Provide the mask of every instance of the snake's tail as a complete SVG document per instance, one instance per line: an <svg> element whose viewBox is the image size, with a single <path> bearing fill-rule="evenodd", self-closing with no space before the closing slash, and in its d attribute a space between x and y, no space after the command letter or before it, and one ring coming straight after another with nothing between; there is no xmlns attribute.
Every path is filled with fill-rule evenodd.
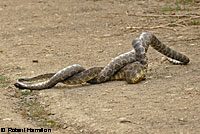
<svg viewBox="0 0 200 134"><path fill-rule="evenodd" d="M175 65L186 65L181 62L177 60L167 57L166 56L166 60Z"/></svg>
<svg viewBox="0 0 200 134"><path fill-rule="evenodd" d="M49 84L49 81L46 81L38 83L33 83L35 84L29 83L25 83L17 81L18 82L14 83L14 86L20 89L26 89L35 90L39 90L51 88L57 84L58 83L55 83Z"/></svg>
<svg viewBox="0 0 200 134"><path fill-rule="evenodd" d="M46 81L52 77L52 76L56 74L54 73L47 73L49 74L44 74L40 75L30 78L19 78L17 82L13 84L15 85L14 86L20 89L26 89L41 90L37 87L40 86L41 84L44 85L45 85L46 82L44 81ZM54 86L53 84L52 86ZM49 88L48 86L47 88Z"/></svg>
<svg viewBox="0 0 200 134"><path fill-rule="evenodd" d="M40 75L30 78L19 78L18 81L21 82L33 82L44 81L51 78L52 76L56 74L57 73L49 73Z"/></svg>
<svg viewBox="0 0 200 134"><path fill-rule="evenodd" d="M167 58L170 62L178 64L182 64L184 65L188 64L190 60L189 59L188 57L183 54L181 54L181 53L174 50L170 48L162 43L157 39L157 43L153 43L151 46L159 52L167 56ZM157 45L158 44L160 45Z"/></svg>
<svg viewBox="0 0 200 134"><path fill-rule="evenodd" d="M185 65L189 63L189 61L190 61L188 57L183 54L172 49L165 45L157 39L157 37L151 33L147 32L143 32L140 37L140 38L142 41L144 45L146 52L149 46L150 45L159 52L167 56L169 61L173 62L173 63Z"/></svg>
<svg viewBox="0 0 200 134"><path fill-rule="evenodd" d="M14 84L17 88L22 89L39 90L44 89L48 89L53 87L59 82L63 81L68 78L69 78L75 74L76 74L85 70L83 67L77 64L76 64L69 66L61 70L55 74L54 75L52 74L46 75L46 77L48 76L49 78L49 75L53 75L52 77L46 80L41 82L35 82L37 83L30 82L34 80L40 79L40 78L42 75L27 79L26 78L24 79L19 79L22 81L18 81ZM31 81L29 82L26 81Z"/></svg>

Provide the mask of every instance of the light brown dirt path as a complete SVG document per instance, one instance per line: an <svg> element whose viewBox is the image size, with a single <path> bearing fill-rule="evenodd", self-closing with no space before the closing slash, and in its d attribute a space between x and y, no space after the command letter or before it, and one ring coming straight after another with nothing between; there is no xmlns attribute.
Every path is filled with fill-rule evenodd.
<svg viewBox="0 0 200 134"><path fill-rule="evenodd" d="M164 43L172 48L185 54L192 60L188 66L178 66L167 63L160 63L161 55L150 47L148 52L149 64L147 79L137 84L129 85L122 81L118 82L110 82L96 85L78 86L68 86L60 84L50 90L34 91L37 95L39 101L46 106L46 110L51 112L50 118L65 125L67 127L55 130L54 133L83 133L133 134L178 133L195 134L200 132L200 105L199 107L200 99L200 69L199 60L200 48L199 44L200 30L199 19L200 5L199 1L187 3L163 0L139 0L135 1L127 0L69 0L65 1L61 0L1 0L0 5L0 48L1 66L0 64L1 77L5 77L11 82L10 86L0 87L0 121L1 127L5 127L10 126L22 128L27 127L38 127L34 121L25 119L15 107L20 98L13 97L16 89L12 85L16 78L25 77L30 77L45 73L55 72L71 64L79 64L87 68L94 66L105 66L113 58L132 49L131 44L133 38L137 37L144 31L149 31L153 33Z"/></svg>
<svg viewBox="0 0 200 134"><path fill-rule="evenodd" d="M22 127L22 123L23 125L23 127L33 127L33 125L32 125L20 115L16 113L17 112L13 109L15 109L15 105L12 103L17 100L14 99L14 98L7 95L8 93L9 92L4 90L6 89L2 88L1 89L1 94L0 96L1 100L0 117L0 128L3 127L5 128L10 127L17 128Z"/></svg>

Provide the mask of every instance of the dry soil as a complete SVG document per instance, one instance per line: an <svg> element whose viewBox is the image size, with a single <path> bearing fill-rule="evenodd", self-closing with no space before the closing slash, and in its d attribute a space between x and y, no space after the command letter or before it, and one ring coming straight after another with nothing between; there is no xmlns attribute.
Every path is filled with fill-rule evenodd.
<svg viewBox="0 0 200 134"><path fill-rule="evenodd" d="M162 55L150 47L147 54L149 65L147 79L137 84L128 84L123 81L116 81L93 85L88 85L70 86L59 84L51 89L38 91L34 91L39 102L44 105L47 111L52 113L47 117L62 124L61 128L53 129L53 133L58 133L111 134L154 134L158 133L167 134L171 133L178 134L200 134L200 45L200 1L187 2L174 0L0 0L0 55L1 59L0 70L1 79L0 96L0 127L27 128L36 128L43 127L38 125L33 120L29 120L22 115L16 104L21 99L15 96L17 89L12 85L17 78L26 77L30 77L46 73L55 72L69 65L75 64L79 64L87 68L94 66L105 66L113 58L132 49L131 43L134 38L139 36L142 32L147 31L154 33L162 42L174 49L188 56L191 61L188 65L183 66L179 65L173 65L167 62L161 63L161 59Z"/></svg>

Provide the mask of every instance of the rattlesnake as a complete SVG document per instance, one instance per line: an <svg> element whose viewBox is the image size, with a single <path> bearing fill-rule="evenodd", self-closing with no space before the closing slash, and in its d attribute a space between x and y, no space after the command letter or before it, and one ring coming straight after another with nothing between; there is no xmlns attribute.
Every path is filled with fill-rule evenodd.
<svg viewBox="0 0 200 134"><path fill-rule="evenodd" d="M150 44L151 46L159 52L167 56L167 59L171 62L175 64L179 64L186 65L190 61L188 57L180 53L173 50L159 41L156 36L149 32L143 32L139 38L134 39L132 43L133 49L130 51L114 58L109 64L104 67L93 67L86 70L81 66L77 64L72 65L65 68L56 73L52 73L40 75L32 78L28 78L20 79L14 84L16 88L25 89L37 90L51 88L60 82L67 84L78 84L87 83L96 84L105 82L111 80L125 80L129 83L136 83L144 79L147 71L147 67L148 67L146 54Z"/></svg>

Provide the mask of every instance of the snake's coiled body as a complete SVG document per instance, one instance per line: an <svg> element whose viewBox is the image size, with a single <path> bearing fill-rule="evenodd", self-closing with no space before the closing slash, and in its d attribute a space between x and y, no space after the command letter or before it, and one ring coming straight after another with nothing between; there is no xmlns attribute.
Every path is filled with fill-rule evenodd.
<svg viewBox="0 0 200 134"><path fill-rule="evenodd" d="M188 57L180 53L173 50L167 46L161 43L156 37L156 36L148 32L145 32L140 35L140 37L133 40L132 44L133 48L132 51L123 54L114 58L107 66L103 67L94 67L86 70L81 66L77 64L72 65L65 68L56 73L46 74L37 76L32 78L28 78L20 79L14 84L17 88L24 89L38 90L43 89L51 88L60 82L67 84L78 84L87 83L96 84L105 82L111 80L125 80L129 83L136 83L145 78L147 70L147 66L148 67L146 54L150 45L159 52L167 56L167 59L171 62L177 64L181 64L185 65L190 62Z"/></svg>

